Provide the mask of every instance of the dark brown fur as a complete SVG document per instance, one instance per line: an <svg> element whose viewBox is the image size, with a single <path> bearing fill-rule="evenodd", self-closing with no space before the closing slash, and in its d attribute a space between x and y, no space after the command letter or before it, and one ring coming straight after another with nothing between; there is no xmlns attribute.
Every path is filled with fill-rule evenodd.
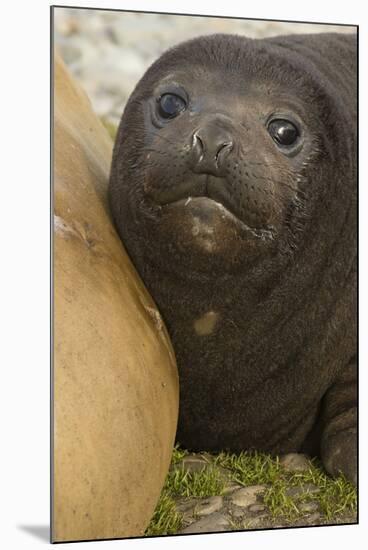
<svg viewBox="0 0 368 550"><path fill-rule="evenodd" d="M164 317L176 352L180 378L180 412L177 440L192 450L254 449L278 453L302 451L321 455L326 469L334 475L340 470L355 482L357 473L356 420L356 44L354 36L323 34L252 40L239 36L215 35L190 41L166 52L147 72L138 84L125 109L114 149L110 187L110 204L119 233L131 257ZM278 110L292 112L302 120L304 146L292 158L279 151L265 129L267 117ZM197 169L193 135L203 130L231 137L233 145L217 173ZM189 98L188 110L161 126L153 122L158 97L169 90L173 82L185 88ZM217 207L202 206L199 197L208 196L229 209L235 218L222 218Z"/></svg>

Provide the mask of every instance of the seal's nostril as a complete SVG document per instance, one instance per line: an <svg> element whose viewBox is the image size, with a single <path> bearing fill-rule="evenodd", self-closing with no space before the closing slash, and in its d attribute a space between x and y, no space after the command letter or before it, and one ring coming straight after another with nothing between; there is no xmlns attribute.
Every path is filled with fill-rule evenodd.
<svg viewBox="0 0 368 550"><path fill-rule="evenodd" d="M223 164L227 156L233 148L233 142L231 134L226 130L217 124L206 124L194 132L192 136L192 148L193 170L197 173L209 173L215 175L219 175Z"/></svg>
<svg viewBox="0 0 368 550"><path fill-rule="evenodd" d="M200 163L203 158L204 152L204 145L202 140L196 131L193 135L193 140L192 147L196 154L197 160Z"/></svg>
<svg viewBox="0 0 368 550"><path fill-rule="evenodd" d="M219 162L219 160L224 160L225 156L230 152L233 146L233 142L231 141L221 144L215 156L216 162ZM220 156L221 154L221 158Z"/></svg>

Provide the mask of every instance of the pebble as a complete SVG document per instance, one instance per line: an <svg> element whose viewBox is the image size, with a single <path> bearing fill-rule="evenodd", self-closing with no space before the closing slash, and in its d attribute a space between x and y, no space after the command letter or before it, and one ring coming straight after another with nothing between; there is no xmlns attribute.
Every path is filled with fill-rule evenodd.
<svg viewBox="0 0 368 550"><path fill-rule="evenodd" d="M293 526L307 526L320 525L324 523L319 512L315 512L311 514L300 518L299 518L293 522Z"/></svg>
<svg viewBox="0 0 368 550"><path fill-rule="evenodd" d="M183 469L192 473L197 472L201 472L211 464L207 460L200 456L194 455L186 455L180 462L175 465L174 469Z"/></svg>
<svg viewBox="0 0 368 550"><path fill-rule="evenodd" d="M266 506L265 506L261 504L254 504L250 506L249 506L248 510L255 513L262 512L266 510Z"/></svg>
<svg viewBox="0 0 368 550"><path fill-rule="evenodd" d="M192 514L197 503L196 499L185 497L184 498L176 500L175 505L177 511L182 514Z"/></svg>
<svg viewBox="0 0 368 550"><path fill-rule="evenodd" d="M238 506L243 507L247 507L253 504L256 504L257 500L257 495L262 494L267 488L263 485L257 485L253 486L249 486L238 490L231 494L230 499L232 503Z"/></svg>
<svg viewBox="0 0 368 550"><path fill-rule="evenodd" d="M235 519L243 518L245 516L246 512L243 508L238 507L234 507L234 509L232 509L231 514Z"/></svg>
<svg viewBox="0 0 368 550"><path fill-rule="evenodd" d="M267 521L264 516L259 517L248 518L243 522L245 530L246 529L267 528L271 526L271 520Z"/></svg>
<svg viewBox="0 0 368 550"><path fill-rule="evenodd" d="M314 513L301 520L300 521L301 524L313 525L314 524L320 524L321 515L317 512Z"/></svg>
<svg viewBox="0 0 368 550"><path fill-rule="evenodd" d="M320 490L317 486L311 483L306 483L308 484L304 484L297 486L288 488L285 492L287 496L294 497L292 498L297 497L303 494L311 494L318 493Z"/></svg>
<svg viewBox="0 0 368 550"><path fill-rule="evenodd" d="M239 489L243 488L243 486L238 484L234 484L230 483L225 488L223 492L224 495L228 495Z"/></svg>
<svg viewBox="0 0 368 550"><path fill-rule="evenodd" d="M309 513L317 511L319 507L319 505L318 503L314 501L309 501L311 502L307 502L299 504L298 507L301 512L305 512Z"/></svg>
<svg viewBox="0 0 368 550"><path fill-rule="evenodd" d="M181 530L179 534L194 533L200 533L221 532L225 531L230 530L230 521L223 514L219 512L214 513L204 517Z"/></svg>
<svg viewBox="0 0 368 550"><path fill-rule="evenodd" d="M218 511L222 508L223 504L223 498L220 496L215 496L203 499L196 505L194 510L195 514L201 517L203 516L207 516L213 513Z"/></svg>
<svg viewBox="0 0 368 550"><path fill-rule="evenodd" d="M280 464L283 468L289 472L295 472L308 471L310 467L310 462L307 456L302 454L296 453L290 453L280 457Z"/></svg>

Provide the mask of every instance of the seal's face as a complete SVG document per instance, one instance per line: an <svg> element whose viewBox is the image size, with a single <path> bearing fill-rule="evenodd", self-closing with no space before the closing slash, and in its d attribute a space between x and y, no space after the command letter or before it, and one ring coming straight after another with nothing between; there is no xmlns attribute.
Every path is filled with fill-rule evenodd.
<svg viewBox="0 0 368 550"><path fill-rule="evenodd" d="M160 208L160 223L165 232L170 231L172 240L180 250L188 249L197 253L228 255L230 245L237 254L242 249L249 253L259 254L272 245L282 227L288 209L298 194L298 171L310 147L301 116L294 107L282 100L281 94L275 111L275 95L267 100L267 90L259 86L255 89L250 85L241 89L238 78L223 78L223 74L204 69L200 78L190 79L188 74L179 70L160 80L146 104L146 131L150 137L145 152L145 169L143 187L145 198Z"/></svg>
<svg viewBox="0 0 368 550"><path fill-rule="evenodd" d="M290 94L290 84L277 77L271 79L266 71L242 62L242 71L225 62L197 63L184 67L180 55L177 61L170 55L148 71L127 105L120 132L119 162L124 164L125 177L130 182L120 182L125 197L119 199L121 210L118 217L124 217L125 227L120 227L126 246L133 238L135 249L142 240L141 255L157 254L175 262L180 259L194 264L197 271L213 270L225 260L228 271L244 261L249 265L263 256L291 245L295 227L290 233L290 220L303 218L303 168L317 149L317 137L305 111L310 106L296 94ZM134 124L135 142L124 136ZM148 238L151 245L143 251ZM130 158L123 159L129 149Z"/></svg>

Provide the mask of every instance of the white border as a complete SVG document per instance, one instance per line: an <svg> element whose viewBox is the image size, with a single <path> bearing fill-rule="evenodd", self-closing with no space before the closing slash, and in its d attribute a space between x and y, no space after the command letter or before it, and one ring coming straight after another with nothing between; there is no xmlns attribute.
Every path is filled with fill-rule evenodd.
<svg viewBox="0 0 368 550"><path fill-rule="evenodd" d="M1 275L1 408L1 428L0 540L3 548L34 548L46 543L18 526L47 526L49 518L49 4L47 0L32 2L24 0L1 6L1 104L4 123L1 129ZM365 207L367 195L367 185L360 185L360 263L361 267L360 310L361 353L360 362L360 416L361 426L360 459L361 464L360 525L356 526L279 530L230 534L86 543L78 544L126 548L199 548L207 545L241 547L246 544L259 549L333 547L337 550L362 546L361 541L367 538L367 444L367 376L366 372L367 346L364 341L365 312L368 292L364 289L366 269L366 254L363 249L366 233ZM178 2L163 0L88 0L77 2L59 0L58 5L141 10L176 13L192 13L286 20L360 24L360 52L367 51L367 25L361 0L343 2L309 0L303 3L292 0L277 2L260 0L242 4L235 0L204 2L189 0ZM367 182L367 147L366 132L367 110L363 103L367 97L366 56L361 55L360 71L361 91L361 106L360 181Z"/></svg>

